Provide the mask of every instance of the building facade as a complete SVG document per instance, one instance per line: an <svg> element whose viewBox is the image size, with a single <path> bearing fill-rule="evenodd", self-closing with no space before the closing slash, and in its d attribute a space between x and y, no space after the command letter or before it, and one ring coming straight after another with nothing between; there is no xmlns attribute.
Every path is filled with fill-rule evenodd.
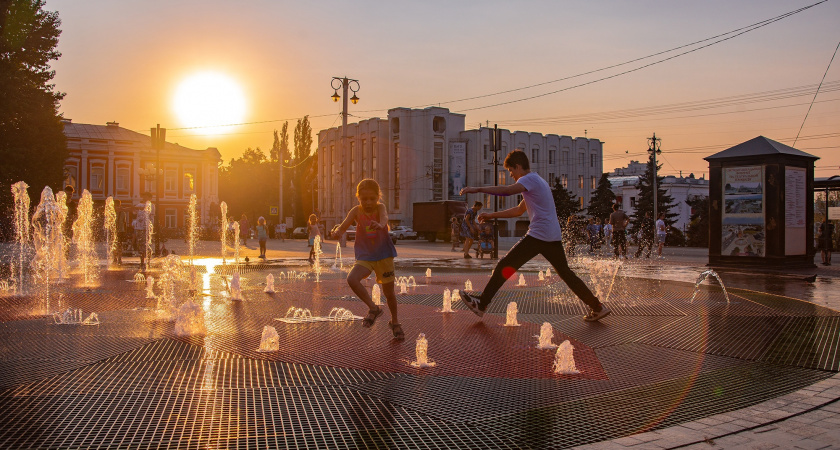
<svg viewBox="0 0 840 450"><path fill-rule="evenodd" d="M222 157L216 148L196 150L167 142L160 152L160 170L155 170L158 156L149 136L120 127L117 122L109 122L105 125L75 124L69 119L64 119L64 130L67 140L69 155L65 163L65 186L70 185L75 189L74 199L78 200L84 190L89 190L95 202L104 201L109 196L119 200L123 209L129 208L142 202L142 195L149 192L152 201L156 201L156 173L163 176L160 195L156 211L160 213L159 222L161 227L169 229L183 228L186 224L190 197L195 192L197 199L197 208L201 225L209 225L211 218L218 214L218 167Z"/></svg>
<svg viewBox="0 0 840 450"><path fill-rule="evenodd" d="M709 193L709 180L702 178L696 178L692 174L687 177L664 176L660 186L667 194L673 198L673 206L670 212L676 214L675 221L671 226L679 229L684 232L688 227L692 211L686 201L701 197L707 197ZM611 184L611 188L622 208L629 216L636 212L636 203L639 193L636 185L639 179L638 175L630 176L612 176L608 178ZM620 169L615 170L620 173Z"/></svg>
<svg viewBox="0 0 840 450"><path fill-rule="evenodd" d="M363 178L371 177L379 182L392 225L412 225L413 203L445 200L482 201L486 210L493 210L493 197L482 194L459 195L460 188L466 186L493 186L496 175L499 185L512 183L502 165L505 154L514 149L524 150L531 161L531 170L538 173L553 185L555 180L562 183L586 206L603 169L603 143L597 139L575 138L560 135L501 130L501 148L498 175L493 174L493 156L490 144L491 128L465 129L465 116L439 107L421 109L397 108L389 110L387 119L374 118L347 125L345 148L342 154L342 130L340 126L318 132L318 161L319 209L328 229L340 222L355 203L355 186ZM528 218L526 214L514 219L500 220L502 236L520 236L527 230ZM499 210L515 206L521 198L517 197L500 197Z"/></svg>

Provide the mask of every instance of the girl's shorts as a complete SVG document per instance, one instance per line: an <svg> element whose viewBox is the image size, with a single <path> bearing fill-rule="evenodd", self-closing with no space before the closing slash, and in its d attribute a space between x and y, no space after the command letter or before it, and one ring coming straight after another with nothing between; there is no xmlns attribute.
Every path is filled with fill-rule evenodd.
<svg viewBox="0 0 840 450"><path fill-rule="evenodd" d="M364 261L358 260L355 262L355 266L359 266L375 273L377 282L381 284L394 283L395 281L395 275L394 258L390 257L376 261Z"/></svg>
<svg viewBox="0 0 840 450"><path fill-rule="evenodd" d="M314 246L314 238L309 238L308 244L310 247Z"/></svg>

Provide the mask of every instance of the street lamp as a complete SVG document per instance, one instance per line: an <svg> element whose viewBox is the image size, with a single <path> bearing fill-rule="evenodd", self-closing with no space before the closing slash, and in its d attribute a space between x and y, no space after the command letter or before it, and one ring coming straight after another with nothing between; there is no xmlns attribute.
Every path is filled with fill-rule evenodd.
<svg viewBox="0 0 840 450"><path fill-rule="evenodd" d="M159 211L158 211L160 200L161 182L164 175L160 162L160 152L163 148L165 144L166 129L157 124L156 128L151 128L151 140L152 146L156 151L156 171L155 184L154 226L155 234L155 254L160 256L160 229L158 221Z"/></svg>
<svg viewBox="0 0 840 450"><path fill-rule="evenodd" d="M353 104L357 104L359 100L356 94L360 88L358 80L350 79L346 77L333 77L331 81L331 86L334 90L334 94L331 97L335 103L342 97L337 91L341 87L343 96L342 123L342 131L341 140L339 148L340 159L338 179L338 195L340 196L339 209L339 215L343 214L346 210L345 205L345 194L352 191L351 181L348 176L346 182L344 180L346 171L345 166L346 155L344 149L347 138L347 128L348 90L352 91L353 95L350 99ZM340 241L342 247L346 247L346 235L342 234Z"/></svg>
<svg viewBox="0 0 840 450"><path fill-rule="evenodd" d="M648 151L652 156L653 160L653 177L652 181L653 193L653 217L654 223L658 218L658 188L657 184L658 180L658 172L656 156L661 153L661 139L657 139L654 132L652 138L647 138L649 146Z"/></svg>

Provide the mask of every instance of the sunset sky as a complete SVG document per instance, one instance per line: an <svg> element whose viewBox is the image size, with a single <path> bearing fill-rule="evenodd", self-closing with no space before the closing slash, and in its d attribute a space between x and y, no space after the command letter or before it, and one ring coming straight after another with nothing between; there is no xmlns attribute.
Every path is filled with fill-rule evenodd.
<svg viewBox="0 0 840 450"><path fill-rule="evenodd" d="M166 140L193 148L218 147L226 162L250 147L271 148L273 130L308 114L314 131L339 125L341 104L330 101L332 76L346 76L360 80L359 105L351 105L351 122L370 117L386 117L388 108L438 105L466 114L468 129L487 122L514 130L594 137L604 141L606 171L646 157L647 139L654 131L662 140L664 174L706 174L708 165L702 158L761 134L791 146L840 39L840 0L830 0L751 32L634 72L579 87L574 87L697 48L714 40L611 69L561 81L553 81L633 60L761 22L819 1L782 0L497 1L354 1L144 1L46 0L46 9L59 11L63 30L58 49L64 55L54 64L56 89L67 93L60 112L77 123L105 124L108 120L147 134L156 123L169 129ZM840 55L833 61L795 147L818 156L816 177L840 174ZM176 109L176 90L186 78L199 73L218 75L233 82L242 95L241 104L225 106L225 112L242 107L236 127L180 129L192 125ZM541 86L487 96L537 84Z"/></svg>

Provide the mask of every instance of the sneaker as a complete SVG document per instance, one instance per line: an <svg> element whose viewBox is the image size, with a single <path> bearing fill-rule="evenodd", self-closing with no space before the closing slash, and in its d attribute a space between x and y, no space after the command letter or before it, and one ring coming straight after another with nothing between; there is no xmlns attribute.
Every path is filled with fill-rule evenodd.
<svg viewBox="0 0 840 450"><path fill-rule="evenodd" d="M472 255L471 257L467 252L465 255L464 253L464 259L472 259Z"/></svg>
<svg viewBox="0 0 840 450"><path fill-rule="evenodd" d="M593 322L598 321L603 318L609 315L612 311L607 307L603 305L601 311L597 312L591 309L588 314L584 316L584 320L589 322Z"/></svg>
<svg viewBox="0 0 840 450"><path fill-rule="evenodd" d="M469 295L462 291L459 291L460 297L462 301L467 307L479 317L483 317L484 311L480 309L479 304L479 300L476 298Z"/></svg>

